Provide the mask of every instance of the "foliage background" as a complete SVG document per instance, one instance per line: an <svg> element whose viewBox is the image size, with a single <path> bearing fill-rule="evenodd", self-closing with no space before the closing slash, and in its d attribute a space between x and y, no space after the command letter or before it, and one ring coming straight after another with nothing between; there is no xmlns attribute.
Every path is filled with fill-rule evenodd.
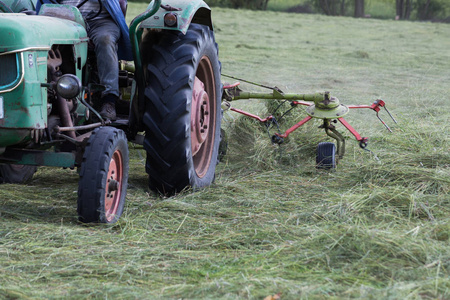
<svg viewBox="0 0 450 300"><path fill-rule="evenodd" d="M206 0L207 3L213 6L229 7L234 8L257 9L266 9L278 11L285 11L307 13L323 13L320 3L326 1L328 6L337 6L336 10L340 13L342 0L272 0L268 1L258 0L249 1L233 0ZM411 16L412 20L422 19L423 20L447 20L450 14L450 2L445 0L431 0L427 7L426 14L423 13L427 4L427 0L412 0L412 6L413 12ZM365 14L373 18L390 19L394 19L396 14L396 0L364 0ZM354 0L344 0L344 15L348 16L352 16L354 12Z"/></svg>

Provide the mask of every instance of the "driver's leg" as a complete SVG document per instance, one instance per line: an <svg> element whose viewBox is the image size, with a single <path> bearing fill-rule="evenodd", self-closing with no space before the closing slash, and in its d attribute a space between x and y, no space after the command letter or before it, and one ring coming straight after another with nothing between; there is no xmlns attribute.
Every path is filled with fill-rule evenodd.
<svg viewBox="0 0 450 300"><path fill-rule="evenodd" d="M89 30L88 34L95 46L95 51L97 59L97 65L100 84L104 85L107 89L102 94L102 99L103 105L100 113L104 118L116 120L115 104L119 96L118 76L119 72L117 51L118 47L117 43L120 37L120 29L111 18L89 21Z"/></svg>

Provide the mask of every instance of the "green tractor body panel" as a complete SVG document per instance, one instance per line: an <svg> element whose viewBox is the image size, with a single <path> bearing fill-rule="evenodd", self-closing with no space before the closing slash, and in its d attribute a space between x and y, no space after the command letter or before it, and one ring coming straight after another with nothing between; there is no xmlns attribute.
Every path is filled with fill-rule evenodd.
<svg viewBox="0 0 450 300"><path fill-rule="evenodd" d="M46 78L47 70L46 61L47 51L41 51L32 50L0 55L0 64L3 70L5 65L9 67L8 73L5 73L6 76L0 76L2 82L0 84L0 132L1 142L0 147L12 145L22 141L29 133L23 130L10 130L13 129L42 129L46 127L47 117L47 97L45 91L41 87L41 82L40 78ZM10 74L14 75L9 79Z"/></svg>
<svg viewBox="0 0 450 300"><path fill-rule="evenodd" d="M73 45L74 57L77 62L76 75L81 78L82 68L86 62L87 44L88 40L85 28L78 23L46 16L30 16L23 14L6 13L0 15L0 65L2 69L0 75L0 148L5 147L19 143L29 138L30 132L22 129L44 129L47 125L47 89L42 87L41 84L47 83L47 58L48 52L54 44L65 45Z"/></svg>
<svg viewBox="0 0 450 300"><path fill-rule="evenodd" d="M39 1L37 0L1 0L0 3L0 14L1 12L8 13L18 13L24 11L34 11L36 6L36 1Z"/></svg>
<svg viewBox="0 0 450 300"><path fill-rule="evenodd" d="M186 33L191 22L193 22L209 26L212 29L211 15L209 6L203 1L199 0L192 1L180 0L173 0L169 1L164 1L163 7L159 8L156 14L145 20L141 23L140 28L149 28L158 29L177 30ZM176 15L177 21L175 25L171 26L167 26L164 21L164 16L169 13ZM154 0L149 5L147 9L152 9Z"/></svg>
<svg viewBox="0 0 450 300"><path fill-rule="evenodd" d="M22 14L0 14L0 28L3 28L0 32L0 53L15 51L27 48L41 48L49 50L52 45L57 44L67 44L82 45L84 49L78 49L84 51L82 56L86 56L87 44L88 39L86 31L84 27L78 23L62 19L40 15L36 16L29 16Z"/></svg>

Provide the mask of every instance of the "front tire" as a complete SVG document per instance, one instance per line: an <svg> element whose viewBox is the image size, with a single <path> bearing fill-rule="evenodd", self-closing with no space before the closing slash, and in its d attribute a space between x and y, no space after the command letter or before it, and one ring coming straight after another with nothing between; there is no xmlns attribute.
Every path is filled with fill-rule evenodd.
<svg viewBox="0 0 450 300"><path fill-rule="evenodd" d="M164 31L146 54L148 59L145 113L143 119L146 132L144 146L147 152L146 170L149 175L149 184L150 188L165 194L179 192L189 185L195 189L209 186L214 180L220 141L221 107L221 95L220 64L218 58L218 48L214 38L214 33L209 27L198 24L191 24L186 35L176 31Z"/></svg>
<svg viewBox="0 0 450 300"><path fill-rule="evenodd" d="M111 127L100 127L92 132L84 152L81 167L78 194L78 212L80 221L86 223L94 222L103 223L115 223L122 214L124 206L128 180L128 165L129 157L127 140L124 131Z"/></svg>

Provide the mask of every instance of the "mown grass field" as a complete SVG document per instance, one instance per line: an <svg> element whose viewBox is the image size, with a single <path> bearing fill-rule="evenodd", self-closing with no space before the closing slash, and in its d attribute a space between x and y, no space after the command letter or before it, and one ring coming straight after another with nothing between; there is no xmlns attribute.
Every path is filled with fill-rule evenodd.
<svg viewBox="0 0 450 300"><path fill-rule="evenodd" d="M114 226L82 225L76 221L77 171L41 168L28 185L2 185L0 189L0 299L72 298L79 299L260 299L281 293L281 299L450 299L450 138L448 128L450 117L450 25L330 17L240 10L214 9L213 16L223 73L278 87L287 92L311 92L329 90L345 104L370 104L377 98L383 99L398 121L389 134L372 111L354 111L346 118L362 135L370 138L369 147L379 159L361 149L347 132L347 153L335 172L317 171L314 166L316 144L328 139L315 122L294 133L281 150L271 145L264 126L226 111L223 124L229 139L228 155L218 167L215 185L199 192L186 191L174 197L163 198L148 190L144 168L145 152L139 147L130 144L130 174L126 208L122 219ZM265 103L258 101L242 101L231 104L264 116L268 114ZM301 108L286 117L283 130L304 116ZM145 5L132 4L128 15L136 15ZM390 125L394 125L385 114L380 114ZM261 89L243 84L246 89Z"/></svg>

